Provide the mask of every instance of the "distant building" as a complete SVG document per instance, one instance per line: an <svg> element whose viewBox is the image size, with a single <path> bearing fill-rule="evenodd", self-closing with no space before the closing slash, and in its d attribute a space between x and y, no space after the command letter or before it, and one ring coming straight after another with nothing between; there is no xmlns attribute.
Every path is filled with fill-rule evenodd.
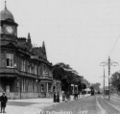
<svg viewBox="0 0 120 114"><path fill-rule="evenodd" d="M22 98L41 97L50 97L52 93L53 85L52 65L47 59L46 51L44 41L41 47L34 47L31 42L31 37L29 32L27 38L19 37L18 37L17 33L17 29L18 25L15 21L14 17L10 11L7 8L6 4L5 3L5 7L0 13L0 92L5 91L10 98Z"/></svg>

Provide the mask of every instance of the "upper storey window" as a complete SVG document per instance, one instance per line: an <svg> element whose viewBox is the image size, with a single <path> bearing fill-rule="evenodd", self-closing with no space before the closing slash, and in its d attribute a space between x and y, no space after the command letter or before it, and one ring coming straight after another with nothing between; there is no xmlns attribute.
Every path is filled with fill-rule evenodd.
<svg viewBox="0 0 120 114"><path fill-rule="evenodd" d="M21 71L24 71L25 73L26 69L26 61L25 60L21 60Z"/></svg>
<svg viewBox="0 0 120 114"><path fill-rule="evenodd" d="M7 53L6 56L6 66L9 67L14 67L14 55L10 53Z"/></svg>

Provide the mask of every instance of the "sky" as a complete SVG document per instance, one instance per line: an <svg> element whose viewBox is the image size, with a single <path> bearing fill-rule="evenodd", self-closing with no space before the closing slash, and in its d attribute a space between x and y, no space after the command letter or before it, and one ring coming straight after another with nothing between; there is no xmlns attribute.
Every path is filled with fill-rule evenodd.
<svg viewBox="0 0 120 114"><path fill-rule="evenodd" d="M79 73L79 74L92 83L98 82L102 83L103 77L102 79L103 73L103 67L99 64L105 60L106 63L109 55L113 61L120 63L120 5L120 0L7 0L7 7L12 13L14 15L15 21L19 24L18 29L18 37L27 37L29 31L31 35L32 43L36 46L41 46L43 41L45 42L47 53L48 60L54 64L61 62L68 64ZM120 70L120 65L115 67L111 67L111 73ZM3 9L4 5L4 0L0 0L0 9ZM107 76L107 67L106 65L106 78Z"/></svg>

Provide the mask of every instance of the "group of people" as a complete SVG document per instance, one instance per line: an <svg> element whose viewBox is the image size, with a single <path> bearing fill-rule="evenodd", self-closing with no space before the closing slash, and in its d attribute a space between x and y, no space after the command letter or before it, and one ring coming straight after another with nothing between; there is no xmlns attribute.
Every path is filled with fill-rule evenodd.
<svg viewBox="0 0 120 114"><path fill-rule="evenodd" d="M1 112L0 113L5 113L6 104L8 100L7 96L6 95L4 91L0 97L1 107Z"/></svg>
<svg viewBox="0 0 120 114"><path fill-rule="evenodd" d="M69 101L70 100L70 96L71 96L70 92L63 92L62 95L62 101ZM74 96L74 100L77 100L78 98L78 94L79 96L78 92L73 93L75 94L71 94Z"/></svg>
<svg viewBox="0 0 120 114"><path fill-rule="evenodd" d="M68 92L64 92L63 90L62 95L62 101L66 101L70 100L70 94Z"/></svg>

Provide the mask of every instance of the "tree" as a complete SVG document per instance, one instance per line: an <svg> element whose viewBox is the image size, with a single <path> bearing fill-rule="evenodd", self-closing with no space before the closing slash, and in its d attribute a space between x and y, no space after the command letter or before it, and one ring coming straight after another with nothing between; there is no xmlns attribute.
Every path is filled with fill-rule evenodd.
<svg viewBox="0 0 120 114"><path fill-rule="evenodd" d="M118 91L120 92L120 73L119 72L115 72L112 76L111 79L111 83L114 88Z"/></svg>
<svg viewBox="0 0 120 114"><path fill-rule="evenodd" d="M57 79L61 81L62 89L62 90L67 91L69 91L69 89L71 86L71 84L80 85L81 85L82 76L79 76L76 70L73 70L70 66L70 65L62 63L57 63L57 64L53 66L53 78L56 79Z"/></svg>
<svg viewBox="0 0 120 114"><path fill-rule="evenodd" d="M54 66L53 71L53 78L57 80L61 80L62 79L64 75L64 71L61 67L57 66Z"/></svg>
<svg viewBox="0 0 120 114"><path fill-rule="evenodd" d="M93 85L92 83L92 86L96 92L100 92L100 85L102 84L98 83L94 83Z"/></svg>

